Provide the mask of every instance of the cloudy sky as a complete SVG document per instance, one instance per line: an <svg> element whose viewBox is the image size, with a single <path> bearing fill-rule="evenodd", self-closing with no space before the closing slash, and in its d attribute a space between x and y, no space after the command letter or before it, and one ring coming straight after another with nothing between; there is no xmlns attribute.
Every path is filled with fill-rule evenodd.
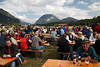
<svg viewBox="0 0 100 67"><path fill-rule="evenodd" d="M62 19L68 17L73 17L77 19L80 19L91 18L95 16L100 16L100 0L0 0L0 8L1 8L7 11L16 17L22 20L23 21L24 21L28 22L33 23L40 17L45 14L53 14L59 18L60 19Z"/></svg>

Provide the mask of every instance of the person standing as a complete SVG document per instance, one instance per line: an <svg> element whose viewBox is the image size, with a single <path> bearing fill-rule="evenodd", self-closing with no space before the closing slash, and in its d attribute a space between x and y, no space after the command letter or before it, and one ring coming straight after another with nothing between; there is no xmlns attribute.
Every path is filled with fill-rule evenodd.
<svg viewBox="0 0 100 67"><path fill-rule="evenodd" d="M59 37L55 36L57 35L57 33L55 29L54 27L53 30L51 32L51 38L57 39Z"/></svg>

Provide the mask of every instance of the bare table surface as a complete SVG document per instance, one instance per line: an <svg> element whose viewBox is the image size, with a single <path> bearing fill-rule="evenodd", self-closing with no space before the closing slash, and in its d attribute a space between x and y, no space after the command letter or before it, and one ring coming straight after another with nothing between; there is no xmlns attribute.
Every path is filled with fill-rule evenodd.
<svg viewBox="0 0 100 67"><path fill-rule="evenodd" d="M83 62L81 64L83 65L79 66L76 64L78 63L75 64L74 65L72 61L64 60L58 60L52 59L48 59L43 65L42 67L100 67L100 62L94 63L89 63L88 65Z"/></svg>

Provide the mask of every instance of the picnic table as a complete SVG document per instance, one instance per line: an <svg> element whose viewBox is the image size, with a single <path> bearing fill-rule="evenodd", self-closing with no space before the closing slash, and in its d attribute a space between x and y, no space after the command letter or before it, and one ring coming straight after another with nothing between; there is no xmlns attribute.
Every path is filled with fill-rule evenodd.
<svg viewBox="0 0 100 67"><path fill-rule="evenodd" d="M92 63L87 64L89 65L85 64L85 62L80 63L83 65L79 66L76 64L78 63L74 64L73 63L72 61L64 60L58 60L52 59L48 59L43 65L42 67L96 67L100 67L100 62Z"/></svg>
<svg viewBox="0 0 100 67"><path fill-rule="evenodd" d="M44 34L44 37L47 38L51 38L51 35L49 34Z"/></svg>
<svg viewBox="0 0 100 67"><path fill-rule="evenodd" d="M4 58L0 57L0 66L4 66L9 63L17 59L15 58L17 57L5 58Z"/></svg>
<svg viewBox="0 0 100 67"><path fill-rule="evenodd" d="M45 42L48 42L44 40L43 39L42 44L45 46L49 46L50 44Z"/></svg>

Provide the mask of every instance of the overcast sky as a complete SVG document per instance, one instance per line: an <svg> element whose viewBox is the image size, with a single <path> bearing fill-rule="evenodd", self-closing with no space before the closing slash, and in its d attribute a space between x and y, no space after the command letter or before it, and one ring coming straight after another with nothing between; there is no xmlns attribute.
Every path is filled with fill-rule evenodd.
<svg viewBox="0 0 100 67"><path fill-rule="evenodd" d="M7 11L16 17L24 21L28 22L33 23L43 15L46 14L53 14L59 18L60 19L62 19L68 17L73 17L77 19L81 19L90 18L96 16L100 16L100 0L0 0L0 8L1 8Z"/></svg>

